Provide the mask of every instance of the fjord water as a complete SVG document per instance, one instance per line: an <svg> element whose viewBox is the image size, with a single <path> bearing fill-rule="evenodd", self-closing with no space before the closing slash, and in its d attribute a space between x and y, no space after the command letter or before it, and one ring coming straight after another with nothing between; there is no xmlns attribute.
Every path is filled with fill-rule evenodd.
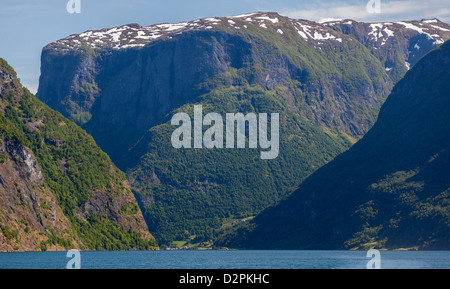
<svg viewBox="0 0 450 289"><path fill-rule="evenodd" d="M370 259L365 251L239 251L200 251L157 251L81 252L81 269L365 269ZM450 269L450 251L381 251L381 269ZM0 253L0 269L65 269L69 259L66 252L29 252L27 253Z"/></svg>

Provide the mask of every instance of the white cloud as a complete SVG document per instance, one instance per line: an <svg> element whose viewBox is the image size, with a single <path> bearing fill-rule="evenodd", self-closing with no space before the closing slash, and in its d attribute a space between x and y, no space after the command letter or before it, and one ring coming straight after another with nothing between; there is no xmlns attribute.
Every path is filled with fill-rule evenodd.
<svg viewBox="0 0 450 289"><path fill-rule="evenodd" d="M25 86L29 91L35 95L36 95L38 88L38 84L32 83L28 84L27 86L27 84L23 84L23 86Z"/></svg>
<svg viewBox="0 0 450 289"><path fill-rule="evenodd" d="M350 19L369 22L384 21L418 20L432 18L437 18L445 22L450 22L450 0L397 0L391 1L381 0L381 13L369 13L366 8L369 0L365 0L355 4L351 4L344 2L334 2L332 6L330 3L320 2L304 10L291 10L281 11L282 14L292 18L313 20L316 21L322 21L327 18Z"/></svg>

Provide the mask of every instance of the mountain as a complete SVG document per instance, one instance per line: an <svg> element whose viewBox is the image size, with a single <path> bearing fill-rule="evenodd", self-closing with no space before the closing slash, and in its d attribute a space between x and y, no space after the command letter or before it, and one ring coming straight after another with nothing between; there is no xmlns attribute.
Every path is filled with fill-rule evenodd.
<svg viewBox="0 0 450 289"><path fill-rule="evenodd" d="M98 147L90 135L73 123L41 102L25 88L21 85L13 68L0 58L0 251L34 251L79 249L84 250L110 250L153 249L157 248L155 240L150 234L125 176Z"/></svg>
<svg viewBox="0 0 450 289"><path fill-rule="evenodd" d="M377 118L379 110L392 88L395 79L389 76L384 63L353 35L335 29L331 25L287 18L274 13L259 12L229 17L217 17L173 24L160 24L144 27L134 24L76 34L47 45L43 50L40 83L37 96L45 103L80 125L90 134L121 170L125 171L151 232L160 244L168 245L175 240L190 240L195 243L209 241L218 230L231 226L240 220L250 219L264 209L279 202L313 172L346 150L369 130ZM171 135L176 128L170 124L174 113L187 112L192 119L194 105L202 105L204 114L215 112L223 116L227 113L280 113L280 153L275 160L260 160L260 149L174 149L171 143Z"/></svg>
<svg viewBox="0 0 450 289"><path fill-rule="evenodd" d="M377 57L386 69L388 75L396 82L400 80L409 69L413 66L427 53L450 38L450 25L447 24L437 19L429 19L418 21L410 21L390 22L368 23L358 22L349 19L345 20L333 21L322 23L333 29L354 37L369 49L373 55Z"/></svg>
<svg viewBox="0 0 450 289"><path fill-rule="evenodd" d="M395 87L382 108L377 122L365 136L349 150L311 175L289 198L262 213L240 230L222 238L221 243L248 248L319 249L365 249L374 247L392 249L404 248L427 249L450 249L450 128L450 117L447 111L450 106L450 40L420 60Z"/></svg>

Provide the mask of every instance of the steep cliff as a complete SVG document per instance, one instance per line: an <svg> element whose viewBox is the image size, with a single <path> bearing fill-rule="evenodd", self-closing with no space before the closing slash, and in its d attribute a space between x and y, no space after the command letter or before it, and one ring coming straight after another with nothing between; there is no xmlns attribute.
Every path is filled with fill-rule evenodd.
<svg viewBox="0 0 450 289"><path fill-rule="evenodd" d="M20 84L14 71L4 60L0 58L0 244L0 251L68 250L74 248L85 250L149 249L156 248L155 240L149 233L140 210L123 173L114 166L107 155L98 148L92 138L76 125L42 103Z"/></svg>
<svg viewBox="0 0 450 289"><path fill-rule="evenodd" d="M352 43L353 39L333 30L326 25L304 20L296 20L283 17L275 13L254 13L226 18L210 18L175 24L162 24L145 27L133 24L74 35L50 44L42 50L42 69L38 97L46 103L82 125L90 121L93 115L100 119L92 120L89 128L96 123L144 129L151 127L174 108L187 101L219 87L254 85L270 91L279 86L289 87L284 96L297 107L303 104L300 112L314 122L337 128L354 137L362 136L376 117L376 111L363 118L360 114L349 114L347 105L350 99L359 110L375 107L388 92L390 82L379 69L379 64L357 43ZM349 77L360 77L359 82ZM353 65L345 61L354 61Z"/></svg>

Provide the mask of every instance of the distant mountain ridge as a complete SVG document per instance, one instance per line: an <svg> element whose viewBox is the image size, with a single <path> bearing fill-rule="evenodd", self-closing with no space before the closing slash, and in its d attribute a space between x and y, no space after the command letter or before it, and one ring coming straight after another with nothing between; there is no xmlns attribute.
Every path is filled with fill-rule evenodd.
<svg viewBox="0 0 450 289"><path fill-rule="evenodd" d="M258 12L228 17L214 17L173 24L169 23L157 24L144 27L134 23L108 29L90 30L80 34L75 34L50 44L52 48L67 52L77 49L83 49L83 44L87 45L94 49L123 49L135 47L142 47L157 40L166 39L178 34L195 31L212 29L219 25L226 25L237 30L246 28L247 24L252 24L268 29L274 29L282 35L283 30L278 26L284 22L289 22L297 26L297 31L304 39L319 42L326 40L341 41L340 37L327 29L327 27L345 34L355 36L357 40L368 46L368 43L378 48L387 44L396 37L395 33L410 34L403 37L408 38L423 35L427 36L431 42L440 45L449 37L450 25L436 19L424 19L420 21L383 22L373 23L358 22L351 19L318 23L314 21L293 19L285 17L273 12Z"/></svg>
<svg viewBox="0 0 450 289"><path fill-rule="evenodd" d="M354 37L369 49L384 65L389 74L398 82L402 75L430 50L450 38L450 25L437 19L425 19L418 21L379 22L372 23L358 22L350 19L324 22L320 23L302 19L292 19L273 12L257 12L227 17L214 17L201 19L188 22L156 24L144 27L136 23L108 29L92 30L79 34L75 34L50 44L48 48L65 52L84 49L84 45L96 50L116 50L142 47L155 41L169 39L179 34L188 32L213 30L218 26L224 25L236 29L247 29L248 24L257 25L266 29L275 29L278 33L283 34L282 26L287 22L295 25L298 33L306 41L312 41L319 45L325 41L342 41L341 37L333 31L337 31Z"/></svg>
<svg viewBox="0 0 450 289"><path fill-rule="evenodd" d="M351 35L325 23L291 19L275 13L258 12L228 17L216 17L175 24L159 24L146 27L132 24L73 35L50 44L43 49L38 97L51 107L79 124L91 134L99 145L127 175L151 231L161 243L166 245L175 240L209 241L215 233L241 219L251 218L265 208L280 201L314 171L348 148L369 130L377 118L379 110L397 79L407 71L408 56L395 51L406 48L420 32L396 25L396 35L403 35L402 45L394 45L395 41L385 41L386 53L395 52L393 68L388 72L383 54L378 55ZM249 150L175 150L170 143L171 131L170 118L176 112L186 112L192 116L194 104L203 104L204 113L215 112L222 114L233 112L280 113L280 156L272 162L260 161L259 152ZM449 35L440 29L429 41L430 49Z"/></svg>
<svg viewBox="0 0 450 289"><path fill-rule="evenodd" d="M333 21L322 23L335 30L354 37L368 48L380 61L384 66L389 76L396 82L402 78L405 72L418 62L427 53L434 48L450 38L450 25L437 19L425 19L420 21L381 22L375 23L370 23L358 22L351 20Z"/></svg>

